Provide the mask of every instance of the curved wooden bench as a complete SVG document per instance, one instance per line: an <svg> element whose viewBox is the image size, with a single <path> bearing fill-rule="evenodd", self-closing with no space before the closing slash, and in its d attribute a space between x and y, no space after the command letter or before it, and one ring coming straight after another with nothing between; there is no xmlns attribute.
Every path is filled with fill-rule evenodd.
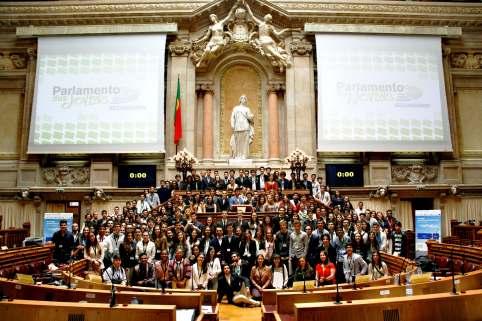
<svg viewBox="0 0 482 321"><path fill-rule="evenodd" d="M434 241L427 241L428 256L431 261L436 262L437 266L444 272L447 272L451 270L451 261L454 260L454 270L457 272L470 272L482 268L482 247L465 246L453 244L441 243Z"/></svg>
<svg viewBox="0 0 482 321"><path fill-rule="evenodd" d="M29 274L36 274L47 268L48 264L52 263L52 255L53 245L47 245L43 246L31 246L12 249L0 252L0 277L14 278L16 273Z"/></svg>

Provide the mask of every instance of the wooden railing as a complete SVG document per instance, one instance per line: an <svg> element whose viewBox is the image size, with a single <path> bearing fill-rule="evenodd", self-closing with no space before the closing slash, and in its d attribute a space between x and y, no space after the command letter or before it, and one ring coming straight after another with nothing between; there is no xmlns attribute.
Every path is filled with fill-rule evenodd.
<svg viewBox="0 0 482 321"><path fill-rule="evenodd" d="M25 238L30 236L30 232L31 226L30 222L27 222L22 225L22 228L9 228L0 230L0 246L6 246L9 248L21 247Z"/></svg>
<svg viewBox="0 0 482 321"><path fill-rule="evenodd" d="M52 257L53 245L47 245L43 246L31 246L12 249L0 252L0 276L8 278L13 278L16 273L31 274L39 273L44 268L52 262Z"/></svg>

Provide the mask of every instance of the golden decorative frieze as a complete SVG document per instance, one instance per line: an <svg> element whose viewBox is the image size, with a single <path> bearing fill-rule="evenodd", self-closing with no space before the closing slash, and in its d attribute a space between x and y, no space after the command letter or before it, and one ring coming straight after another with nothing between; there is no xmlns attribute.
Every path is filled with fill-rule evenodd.
<svg viewBox="0 0 482 321"><path fill-rule="evenodd" d="M43 36L66 35L102 34L113 34L136 33L157 33L161 32L168 33L173 33L177 32L177 24L173 23L166 23L164 24L127 24L105 25L66 26L47 26L41 27L37 26L19 27L16 30L17 37L32 37Z"/></svg>
<svg viewBox="0 0 482 321"><path fill-rule="evenodd" d="M403 166L392 166L392 181L395 181L401 183L415 184L417 185L434 181L438 174L438 166L429 166L421 164L413 164L415 165Z"/></svg>
<svg viewBox="0 0 482 321"><path fill-rule="evenodd" d="M90 181L90 167L74 167L66 165L59 165L55 167L47 167L41 169L41 175L43 180L47 185L62 186L88 185Z"/></svg>
<svg viewBox="0 0 482 321"><path fill-rule="evenodd" d="M377 25L369 24L371 25L355 24L327 24L305 23L305 32L310 33L365 33L387 34L420 35L436 35L448 37L460 37L462 34L462 29L458 27L451 27L443 26L445 27L427 26L410 26L388 25Z"/></svg>
<svg viewBox="0 0 482 321"><path fill-rule="evenodd" d="M450 64L452 68L461 69L469 69L473 70L476 69L482 69L482 50L478 50L476 51L465 51L461 52L459 51L450 53Z"/></svg>
<svg viewBox="0 0 482 321"><path fill-rule="evenodd" d="M256 15L272 14L279 26L288 27L299 27L306 22L325 23L395 24L412 25L476 27L482 27L482 5L475 3L452 3L388 1L370 1L358 2L313 0L309 1L287 0L276 1L252 0L250 2ZM37 6L30 3L11 3L0 6L0 26L59 25L102 24L152 23L175 22L187 26L198 23L212 13L220 14L226 7L230 7L236 2L222 0L208 1L204 0L196 1L177 1L171 0L155 3L148 1L100 1L86 3L70 1L60 2L47 2Z"/></svg>

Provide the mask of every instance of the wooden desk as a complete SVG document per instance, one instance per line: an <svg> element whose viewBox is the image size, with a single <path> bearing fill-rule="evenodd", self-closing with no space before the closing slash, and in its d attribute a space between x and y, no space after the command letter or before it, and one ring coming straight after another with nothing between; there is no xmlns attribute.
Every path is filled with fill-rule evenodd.
<svg viewBox="0 0 482 321"><path fill-rule="evenodd" d="M0 314L3 320L28 321L61 321L70 320L99 321L134 321L138 320L161 321L176 321L176 313L174 305L119 305L110 309L109 304L93 303L48 302L44 301L14 300L0 302Z"/></svg>
<svg viewBox="0 0 482 321"><path fill-rule="evenodd" d="M23 284L13 281L0 280L0 286L4 295L10 298L26 300L39 300L65 302L74 302L85 301L91 303L108 303L112 293L108 290L80 289L69 289L61 287L45 285L33 285ZM129 304L134 296L145 304L163 304L174 305L179 309L194 309L199 313L201 309L201 294L189 292L181 293L168 293L164 294L156 292L116 291L117 304Z"/></svg>
<svg viewBox="0 0 482 321"><path fill-rule="evenodd" d="M332 302L312 303L299 303L295 304L295 320L312 321L320 321L328 318L331 321L344 321L351 320L346 316L356 316L356 321L373 321L396 320L425 321L429 320L446 321L478 321L482 320L482 290L472 290L462 294L456 295L452 295L449 293L444 293L380 299L358 300L348 304L345 300L341 305L337 305Z"/></svg>
<svg viewBox="0 0 482 321"><path fill-rule="evenodd" d="M277 293L277 305L276 309L279 314L294 314L296 303L323 302L335 301L336 291L331 290L322 292L310 292L306 293L298 292ZM359 300L379 298L398 297L402 297L406 296L406 286L392 285L387 286L381 286L371 287L357 290L343 289L339 291L343 300ZM448 277L440 280L421 283L411 285L412 290L414 295L441 293L449 293L452 289L452 278ZM482 270L469 273L464 276L457 276L456 279L458 290L461 291L473 290L482 288Z"/></svg>

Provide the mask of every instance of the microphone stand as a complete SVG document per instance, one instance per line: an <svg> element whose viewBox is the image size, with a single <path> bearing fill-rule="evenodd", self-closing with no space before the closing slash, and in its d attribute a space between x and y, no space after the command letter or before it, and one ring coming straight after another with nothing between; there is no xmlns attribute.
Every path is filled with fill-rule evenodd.
<svg viewBox="0 0 482 321"><path fill-rule="evenodd" d="M303 271L303 293L307 293L306 288L306 282L305 271Z"/></svg>
<svg viewBox="0 0 482 321"><path fill-rule="evenodd" d="M111 293L110 304L110 308L114 307L117 305L116 302L116 296L115 287L113 281L113 276L114 272L112 267L113 265L111 266L112 274L113 275L109 275L109 273L106 274L108 275L110 282L111 280Z"/></svg>
<svg viewBox="0 0 482 321"><path fill-rule="evenodd" d="M455 284L455 272L454 267L453 252L453 248L452 246L451 253L451 264L452 282L452 290L451 294L454 295L458 295Z"/></svg>
<svg viewBox="0 0 482 321"><path fill-rule="evenodd" d="M74 258L75 257L71 256L69 264L69 268L68 272L69 272L68 276L68 281L67 288L70 289L72 288L71 284L72 272L72 267L74 259Z"/></svg>
<svg viewBox="0 0 482 321"><path fill-rule="evenodd" d="M334 304L342 304L341 300L341 296L339 291L339 287L338 272L339 267L338 256L336 256L336 268L337 270L335 275L336 285L336 296Z"/></svg>

